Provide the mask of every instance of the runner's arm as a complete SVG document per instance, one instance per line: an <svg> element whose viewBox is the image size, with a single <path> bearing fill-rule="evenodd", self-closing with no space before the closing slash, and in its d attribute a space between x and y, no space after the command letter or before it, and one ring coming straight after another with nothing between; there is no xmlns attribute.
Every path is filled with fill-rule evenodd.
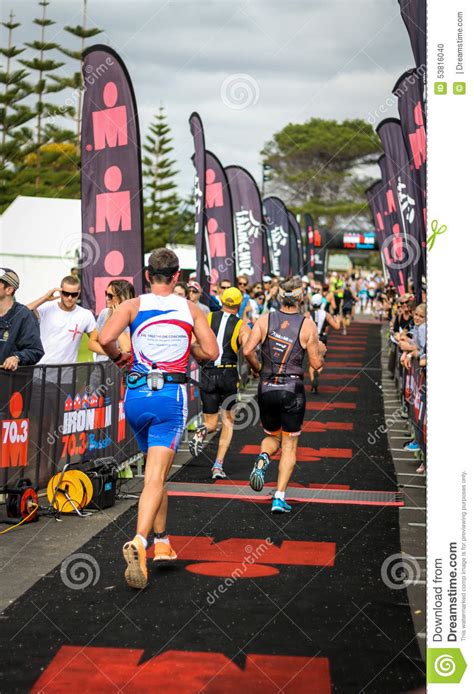
<svg viewBox="0 0 474 694"><path fill-rule="evenodd" d="M306 320L303 329L306 337L307 334L307 342L306 347L309 363L312 368L316 370L320 369L324 363L324 359L325 349L323 349L324 345L319 341L316 325L308 320Z"/></svg>
<svg viewBox="0 0 474 694"><path fill-rule="evenodd" d="M256 356L255 351L258 346L262 342L267 329L268 321L268 313L258 319L251 331L250 335L246 341L242 352L256 374L261 370L261 365Z"/></svg>
<svg viewBox="0 0 474 694"><path fill-rule="evenodd" d="M105 354L121 368L128 363L131 355L127 352L122 353L117 349L116 344L117 339L130 324L133 304L137 300L133 299L121 303L108 320L99 334L98 341Z"/></svg>
<svg viewBox="0 0 474 694"><path fill-rule="evenodd" d="M43 304L47 302L59 299L60 288L54 288L41 297L27 304L27 308L34 312L38 316L36 309Z"/></svg>
<svg viewBox="0 0 474 694"><path fill-rule="evenodd" d="M197 340L191 344L191 352L196 359L201 362L211 361L216 360L219 354L219 349L216 337L208 323L207 318L201 309L191 302L187 301L194 321L193 332Z"/></svg>
<svg viewBox="0 0 474 694"><path fill-rule="evenodd" d="M242 348L246 345L250 337L252 331L250 327L242 321L240 332L239 331L238 341ZM261 366L254 352L246 359L249 363L255 376L259 373Z"/></svg>
<svg viewBox="0 0 474 694"><path fill-rule="evenodd" d="M338 330L340 329L340 320L339 316L332 316L331 314L327 313L326 314L326 318L328 323L333 329Z"/></svg>

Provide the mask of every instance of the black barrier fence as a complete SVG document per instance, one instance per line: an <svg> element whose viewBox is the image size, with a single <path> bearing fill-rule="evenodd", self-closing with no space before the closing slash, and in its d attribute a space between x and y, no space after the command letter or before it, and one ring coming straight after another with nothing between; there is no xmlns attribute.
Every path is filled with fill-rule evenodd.
<svg viewBox="0 0 474 694"><path fill-rule="evenodd" d="M68 365L46 365L31 367L21 367L15 372L0 370L0 486L12 486L19 478L28 477L36 487L44 488L51 477L66 464L85 463L109 455L120 465L140 452L124 414L124 400L125 390L122 372L110 361ZM199 380L199 366L191 359L189 367L190 382L187 387L188 397L188 420L200 415Z"/></svg>
<svg viewBox="0 0 474 694"><path fill-rule="evenodd" d="M420 365L418 359L412 358L409 370L401 363L400 358L402 353L397 344L390 343L389 370L394 378L397 389L399 393L402 405L408 414L415 439L422 451L426 459L427 411L427 399L426 368Z"/></svg>

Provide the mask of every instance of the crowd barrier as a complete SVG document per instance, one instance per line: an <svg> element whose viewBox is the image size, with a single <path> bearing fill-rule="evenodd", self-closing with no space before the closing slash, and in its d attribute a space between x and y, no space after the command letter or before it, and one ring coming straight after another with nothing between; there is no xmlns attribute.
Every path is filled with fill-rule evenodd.
<svg viewBox="0 0 474 694"><path fill-rule="evenodd" d="M15 372L0 370L0 483L1 487L12 486L20 478L28 477L37 488L44 488L51 476L63 468L65 464L87 462L111 455L119 465L140 453L124 414L124 382L122 372L110 361L63 365L46 365L31 367L21 367ZM200 417L201 409L198 386L199 370L198 363L190 359L188 391L188 422Z"/></svg>
<svg viewBox="0 0 474 694"><path fill-rule="evenodd" d="M420 365L418 359L414 358L411 361L411 366L408 370L401 364L400 359L402 353L398 346L391 342L391 347L389 359L389 370L394 378L397 389L401 399L401 403L408 415L412 428L415 439L422 450L424 456L426 459L426 434L427 412L426 403L427 399L426 376L426 368Z"/></svg>

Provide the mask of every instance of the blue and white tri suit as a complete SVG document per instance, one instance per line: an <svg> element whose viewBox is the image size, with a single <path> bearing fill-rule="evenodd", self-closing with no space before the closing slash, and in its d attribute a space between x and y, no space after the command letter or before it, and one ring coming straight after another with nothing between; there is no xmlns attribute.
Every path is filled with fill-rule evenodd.
<svg viewBox="0 0 474 694"><path fill-rule="evenodd" d="M140 303L137 315L130 327L133 361L132 372L145 375L154 368L169 373L185 373L187 368L194 322L187 300L177 295L161 296L152 293L139 296ZM162 446L173 450L177 450L187 419L187 393L185 384L173 383L165 383L161 390L151 391L144 380L140 386L135 388L127 387L125 398L125 415L133 430L141 450L146 453L150 446Z"/></svg>

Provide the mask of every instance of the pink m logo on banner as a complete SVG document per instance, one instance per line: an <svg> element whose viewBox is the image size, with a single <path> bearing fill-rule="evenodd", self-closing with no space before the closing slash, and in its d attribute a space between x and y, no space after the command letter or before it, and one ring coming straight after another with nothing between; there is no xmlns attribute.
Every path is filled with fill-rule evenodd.
<svg viewBox="0 0 474 694"><path fill-rule="evenodd" d="M131 230L131 206L130 191L119 191L122 181L122 174L119 166L111 166L105 171L104 178L104 186L109 192L96 195L96 225L95 232L105 232L108 228L111 232ZM94 234L94 229L90 227L89 231Z"/></svg>
<svg viewBox="0 0 474 694"><path fill-rule="evenodd" d="M94 278L94 290L96 305L96 310L98 314L106 305L105 298L105 291L107 287L112 279L120 279L127 280L133 285L135 277L122 275L124 269L125 263L123 255L119 250L112 250L107 253L104 262L104 268L108 276L99 276Z"/></svg>
<svg viewBox="0 0 474 694"><path fill-rule="evenodd" d="M226 245L226 235L224 231L219 230L217 221L213 218L209 218L207 225L207 229L209 242L210 258L220 257L224 258L227 256Z"/></svg>
<svg viewBox="0 0 474 694"><path fill-rule="evenodd" d="M100 150L105 148L106 146L111 147L124 146L128 144L127 113L125 105L120 106L116 106L118 98L118 91L115 82L110 81L104 86L103 93L103 100L106 108L92 113L94 145L95 150Z"/></svg>
<svg viewBox="0 0 474 694"><path fill-rule="evenodd" d="M414 119L417 127L415 132L409 134L410 147L412 152L414 163L417 170L426 162L426 133L423 120L423 116L421 102L418 102L414 109Z"/></svg>
<svg viewBox="0 0 474 694"><path fill-rule="evenodd" d="M223 187L221 182L215 182L216 174L214 170L209 167L206 171L206 208L222 207L224 203L223 196Z"/></svg>

